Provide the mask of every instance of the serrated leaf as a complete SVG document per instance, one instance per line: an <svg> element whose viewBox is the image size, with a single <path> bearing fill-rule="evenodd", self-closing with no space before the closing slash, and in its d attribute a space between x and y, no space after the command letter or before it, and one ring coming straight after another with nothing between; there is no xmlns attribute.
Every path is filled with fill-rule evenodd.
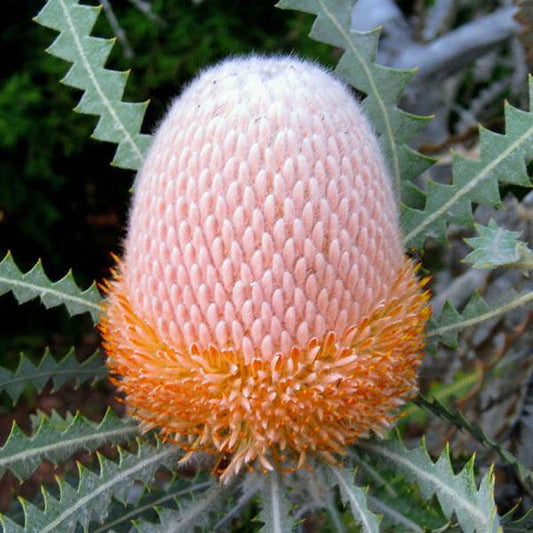
<svg viewBox="0 0 533 533"><path fill-rule="evenodd" d="M397 106L404 89L414 72L385 67L374 62L380 30L362 33L351 29L351 13L355 2L348 0L280 0L276 6L281 8L298 10L316 15L310 36L314 39L346 50L336 67L336 72L355 88L367 95L363 102L363 106L379 137L390 172L394 187L399 195L402 191L401 180L409 180L417 176L432 164L432 160L409 148L406 143L423 127L428 118L412 115L401 110Z"/></svg>
<svg viewBox="0 0 533 533"><path fill-rule="evenodd" d="M27 530L12 520L6 515L0 514L0 523L3 529L2 530L3 533L27 533Z"/></svg>
<svg viewBox="0 0 533 533"><path fill-rule="evenodd" d="M45 506L43 510L21 499L24 508L25 524L23 531L35 531L41 533L74 531L78 523L85 529L91 521L101 522L107 516L109 506L113 497L121 501L126 501L134 481L140 481L146 484L151 481L156 471L161 467L168 467L176 462L178 448L172 445L155 447L138 441L138 452L128 453L119 448L119 463L109 460L99 454L100 471L97 475L79 464L79 480L77 489L59 478L60 498L56 499L43 489ZM7 533L11 530L4 526Z"/></svg>
<svg viewBox="0 0 533 533"><path fill-rule="evenodd" d="M197 499L190 500L185 503L179 502L180 509L170 509L160 508L156 509L159 517L159 523L144 521L135 522L136 530L140 533L188 533L194 530L195 527L209 527L211 519L211 513L215 512L231 495L233 490L237 487L237 483L234 482L226 485L216 484L212 486Z"/></svg>
<svg viewBox="0 0 533 533"><path fill-rule="evenodd" d="M369 484L368 505L372 511L383 515L383 519L380 525L382 531L433 531L445 526L448 521L444 516L440 507L433 499L425 500L421 495L416 483L410 483L396 469L386 468L382 460L372 465L366 456L364 461L358 456L355 462L362 467L359 471L362 475L360 481ZM379 471L379 477L375 477L374 468Z"/></svg>
<svg viewBox="0 0 533 533"><path fill-rule="evenodd" d="M233 495L233 497L227 500L227 504L224 509L221 510L219 519L213 527L214 531L224 531L230 521L234 518L238 517L241 511L248 505L250 501L257 493L261 484L258 480L256 475L250 472L248 475L244 475L238 489Z"/></svg>
<svg viewBox="0 0 533 533"><path fill-rule="evenodd" d="M401 527L402 529L411 533L423 533L424 529L414 522L396 507L391 506L390 504L374 496L368 495L368 501L373 510L382 514L385 520L390 523ZM390 526L387 530L391 530Z"/></svg>
<svg viewBox="0 0 533 533"><path fill-rule="evenodd" d="M494 450L501 458L506 463L514 467L520 477L524 480L528 479L533 480L533 473L512 454L507 450L487 436L481 427L476 424L471 423L460 411L450 406L446 406L435 397L426 398L421 395L413 401L419 406L428 410L437 416L451 423L460 429L466 432L486 447Z"/></svg>
<svg viewBox="0 0 533 533"><path fill-rule="evenodd" d="M148 103L134 103L121 101L129 73L115 71L103 68L115 41L89 36L102 6L97 7L79 4L77 0L48 0L45 5L34 20L41 25L58 31L59 35L47 51L51 54L72 63L72 66L61 82L85 92L74 110L80 113L100 116L92 137L98 140L116 143L118 147L112 165L127 169L138 170L151 139L150 135L140 133L143 119Z"/></svg>
<svg viewBox="0 0 533 533"><path fill-rule="evenodd" d="M400 531L419 532L436 529L445 525L446 520L439 507L432 501L426 501L422 499L415 484L406 482L406 479L393 469L388 469L384 467L383 461L372 465L367 456L364 460L352 449L349 453L350 459L354 459L356 465L362 467L358 470L360 483L369 484L369 491L367 495L368 507L375 513L381 514L380 531Z"/></svg>
<svg viewBox="0 0 533 533"><path fill-rule="evenodd" d="M195 493L201 494L215 484L213 480L198 482L197 478L193 479L178 478L163 489L145 493L136 501L132 503L128 502L124 504L120 502L114 501L110 509L109 514L104 522L90 528L91 533L102 533L108 531L131 531L133 521L141 519L148 514L156 514L155 508L160 508L165 505L183 506L184 502L198 497Z"/></svg>
<svg viewBox="0 0 533 533"><path fill-rule="evenodd" d="M52 393L69 381L77 387L84 383L90 383L107 376L107 371L101 354L99 350L81 363L77 358L73 347L60 361L55 359L48 348L38 363L34 364L25 354L21 354L20 361L15 371L0 367L0 391L8 394L12 401L16 404L27 387L31 386L40 392L50 381L52 385Z"/></svg>
<svg viewBox="0 0 533 533"><path fill-rule="evenodd" d="M527 172L526 161L533 159L533 77L529 76L530 108L528 112L517 109L506 103L505 108L506 134L498 134L480 127L480 138L481 156L479 161L464 158L456 154L453 155L453 182L448 185L428 180L426 190L426 201L423 210L403 205L401 209L401 217L402 227L405 234L404 243L409 246L422 247L428 237L445 242L448 224L452 222L469 226L473 225L472 203L496 206L501 204L499 189L499 181L531 188L532 184Z"/></svg>
<svg viewBox="0 0 533 533"><path fill-rule="evenodd" d="M70 315L74 316L88 311L95 323L98 319L102 299L94 282L88 289L82 290L77 286L71 270L58 281L52 282L45 273L40 259L27 273L20 272L9 251L0 263L0 296L11 291L19 303L24 303L38 297L47 309L61 305L65 305Z"/></svg>
<svg viewBox="0 0 533 533"><path fill-rule="evenodd" d="M32 437L27 435L14 423L5 444L0 449L0 476L8 469L21 480L28 478L44 459L59 465L77 451L84 450L91 452L108 443L117 443L130 440L139 433L138 424L132 420L118 417L109 409L99 425L89 420L78 413L74 417L70 416L64 419L55 414L50 417L42 416Z"/></svg>
<svg viewBox="0 0 533 533"><path fill-rule="evenodd" d="M524 533L533 531L533 508L529 509L526 514L519 518L515 520L513 519L515 514L516 509L514 508L507 513L501 517L501 522L504 526L505 533Z"/></svg>
<svg viewBox="0 0 533 533"><path fill-rule="evenodd" d="M475 326L483 322L497 317L520 307L525 307L529 308L533 303L533 291L518 295L512 292L503 296L501 300L493 303L489 306L478 292L474 293L462 313L458 312L447 300L440 314L432 317L428 325L427 338L430 342L441 342L453 348L457 348L458 344L458 332L464 329Z"/></svg>
<svg viewBox="0 0 533 533"><path fill-rule="evenodd" d="M290 503L285 494L285 488L279 472L275 470L264 476L259 493L259 502L261 506L261 511L257 518L264 524L260 531L264 533L287 533L293 530L295 520L290 515Z"/></svg>
<svg viewBox="0 0 533 533"><path fill-rule="evenodd" d="M474 249L462 261L470 263L476 268L483 269L492 269L501 266L505 266L530 263L530 268L533 268L533 253L527 248L527 244L518 240L522 232L516 232L507 230L498 226L492 218L486 226L474 224L479 237L464 239L467 244Z"/></svg>
<svg viewBox="0 0 533 533"><path fill-rule="evenodd" d="M468 533L496 533L501 531L499 519L494 499L494 477L491 469L483 476L479 489L476 484L473 466L473 458L467 463L459 474L454 473L450 459L448 446L434 464L428 453L423 440L417 448L407 449L399 438L386 441L364 442L359 443L358 447L372 454L376 461L386 462L393 468L403 473L409 481L416 482L420 488L423 496L428 499L435 495L439 502L445 516L450 519L454 513L463 532Z"/></svg>
<svg viewBox="0 0 533 533"><path fill-rule="evenodd" d="M329 469L329 478L331 483L339 487L342 500L351 510L352 514L364 533L379 533L381 518L376 515L369 510L366 491L362 488L355 485L354 478L354 473L346 469L331 466Z"/></svg>

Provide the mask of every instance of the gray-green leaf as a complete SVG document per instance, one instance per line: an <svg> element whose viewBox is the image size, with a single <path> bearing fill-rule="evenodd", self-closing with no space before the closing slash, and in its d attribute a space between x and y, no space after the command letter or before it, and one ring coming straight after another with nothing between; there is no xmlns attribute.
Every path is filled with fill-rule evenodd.
<svg viewBox="0 0 533 533"><path fill-rule="evenodd" d="M504 295L501 300L488 304L479 293L475 292L461 313L447 300L440 314L431 318L427 333L428 340L433 343L439 341L453 348L458 347L458 332L464 329L475 326L483 322L500 316L516 308L523 307L530 307L533 303L533 291L529 291L518 295L513 292Z"/></svg>
<svg viewBox="0 0 533 533"><path fill-rule="evenodd" d="M341 496L344 503L348 505L357 523L361 525L363 533L379 533L380 518L369 510L366 491L362 488L355 485L353 472L346 469L330 466L328 476L331 483L339 487Z"/></svg>
<svg viewBox="0 0 533 533"><path fill-rule="evenodd" d="M509 231L498 226L492 218L486 226L475 224L476 230L479 236L471 238L465 239L466 243L473 248L473 251L466 256L462 261L470 263L476 268L483 269L492 269L501 266L511 266L509 265L523 266L529 263L529 268L533 268L533 253L530 251L525 243L518 240L522 232Z"/></svg>
<svg viewBox="0 0 533 533"><path fill-rule="evenodd" d="M362 442L357 446L373 455L376 461L388 463L392 468L403 473L407 479L418 484L424 497L429 500L435 494L446 517L451 518L454 512L462 530L466 533L499 533L501 529L494 498L494 476L491 469L483 476L479 490L475 482L473 457L458 475L454 474L447 447L436 462L432 462L423 440L417 448L407 449L399 439L393 439L386 441Z"/></svg>
<svg viewBox="0 0 533 533"><path fill-rule="evenodd" d="M479 161L464 158L454 153L453 160L453 182L449 185L427 180L425 207L421 210L403 205L401 213L402 228L405 234L404 244L420 248L428 237L445 242L448 223L452 222L464 225L473 225L472 202L496 207L501 204L499 181L531 188L532 182L527 173L526 160L533 159L533 77L529 76L530 112L522 111L506 103L505 110L506 134L499 134L480 127L481 156Z"/></svg>
<svg viewBox="0 0 533 533"><path fill-rule="evenodd" d="M98 351L82 362L77 359L73 348L59 361L55 359L47 348L37 364L33 363L25 354L21 354L20 361L15 371L0 367L0 391L6 392L14 403L17 403L21 395L28 386L34 387L37 391L41 391L50 381L52 385L52 391L59 389L62 385L70 381L77 387L82 383L90 383L107 376L107 370L103 362L102 354Z"/></svg>
<svg viewBox="0 0 533 533"><path fill-rule="evenodd" d="M95 139L119 144L112 164L122 168L137 170L140 166L151 139L150 135L140 133L143 119L148 103L134 103L121 101L129 72L118 72L103 68L116 39L103 39L89 36L102 6L97 7L79 4L77 0L49 0L34 20L44 26L58 31L59 35L47 51L51 54L73 63L62 82L74 88L81 89L84 93L75 111L100 117L93 135Z"/></svg>
<svg viewBox="0 0 533 533"><path fill-rule="evenodd" d="M229 498L236 487L236 483L231 483L228 485L214 484L198 498L190 499L180 505L180 509L156 508L160 523L155 523L144 520L136 522L135 526L139 533L188 533L194 530L195 527L206 527L210 524L211 514L215 511Z"/></svg>
<svg viewBox="0 0 533 533"><path fill-rule="evenodd" d="M44 511L30 503L22 500L25 517L25 525L23 529L15 527L14 523L0 516L6 533L13 531L33 531L41 533L74 531L78 523L85 529L91 521L99 522L105 519L113 497L126 502L134 481L138 480L146 484L151 482L156 471L161 467L169 467L176 462L179 448L172 445L155 447L149 444L138 441L138 452L128 453L119 448L119 462L116 463L99 455L100 471L97 475L79 464L79 482L76 488L59 478L60 495L58 500L43 489L45 504Z"/></svg>
<svg viewBox="0 0 533 533"><path fill-rule="evenodd" d="M285 488L280 473L275 470L264 476L259 493L261 509L258 519L264 523L260 531L263 533L288 533L293 530L294 524L294 518L290 516L290 503L285 494Z"/></svg>
<svg viewBox="0 0 533 533"><path fill-rule="evenodd" d="M0 449L0 476L7 470L11 470L20 480L28 478L44 459L56 464L61 463L80 450L93 451L107 443L117 443L130 440L139 432L137 423L130 419L119 418L109 409L104 418L99 424L92 422L78 413L73 417L68 415L65 420L55 413L50 417L42 415L32 436L26 435L15 423L5 443Z"/></svg>
<svg viewBox="0 0 533 533"><path fill-rule="evenodd" d="M19 270L9 251L0 263L0 295L11 291L19 303L23 303L39 297L46 308L52 308L64 304L71 316L87 312L91 314L92 319L96 322L99 316L102 299L98 290L94 283L84 291L77 286L71 270L58 281L52 282L45 273L40 259L26 274Z"/></svg>

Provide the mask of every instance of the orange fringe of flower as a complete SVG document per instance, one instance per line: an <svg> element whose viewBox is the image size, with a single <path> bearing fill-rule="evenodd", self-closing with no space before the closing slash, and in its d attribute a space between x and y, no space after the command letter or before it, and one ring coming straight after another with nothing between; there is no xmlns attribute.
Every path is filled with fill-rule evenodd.
<svg viewBox="0 0 533 533"><path fill-rule="evenodd" d="M153 328L136 315L129 302L120 275L106 285L108 296L100 326L113 382L124 395L130 414L142 421L143 430L159 428L164 439L174 442L189 451L202 450L218 454L224 481L246 466L251 469L256 462L264 469L305 467L310 456L320 457L330 462L358 439L372 432L380 434L398 417L398 407L418 393L416 379L423 345L425 324L429 317L428 292L421 290L428 280L418 281L414 265L407 260L386 301L379 303L371 314L349 329L340 339L332 331L319 339L313 338L305 348L294 347L289 353L278 354L267 361L259 356L247 364L238 351L211 346L202 350L195 344L188 346L170 346L160 339Z"/></svg>

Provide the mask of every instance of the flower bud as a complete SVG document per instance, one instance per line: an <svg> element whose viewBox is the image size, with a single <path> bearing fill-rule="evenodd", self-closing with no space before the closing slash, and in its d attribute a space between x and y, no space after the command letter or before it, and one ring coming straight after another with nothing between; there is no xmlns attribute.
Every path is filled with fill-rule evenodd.
<svg viewBox="0 0 533 533"><path fill-rule="evenodd" d="M332 461L359 437L381 432L396 418L398 406L417 393L416 377L429 309L414 266L403 253L395 199L377 141L351 91L319 66L291 57L249 57L229 60L204 72L176 99L155 134L154 141L137 178L124 253L110 284L101 327L110 370L131 414L142 421L143 429L159 428L163 436L189 450L203 450L218 454L226 479L246 466L300 468L311 455Z"/></svg>

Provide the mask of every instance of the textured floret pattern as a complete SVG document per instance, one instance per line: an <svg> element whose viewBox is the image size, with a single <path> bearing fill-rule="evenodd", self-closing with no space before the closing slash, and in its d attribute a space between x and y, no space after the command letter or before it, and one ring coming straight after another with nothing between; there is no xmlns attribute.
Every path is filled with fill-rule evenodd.
<svg viewBox="0 0 533 533"><path fill-rule="evenodd" d="M416 392L416 375L427 317L427 293L421 289L413 264L403 255L395 200L375 136L348 88L318 66L289 57L274 58L254 57L229 60L201 74L173 104L159 127L152 146L137 178L124 254L110 283L101 327L110 367L131 411L147 429L158 426L165 437L191 450L200 449L215 452L226 477L257 461L267 470L277 465L304 466L310 453L331 461L358 437L383 430L394 418L396 408Z"/></svg>

